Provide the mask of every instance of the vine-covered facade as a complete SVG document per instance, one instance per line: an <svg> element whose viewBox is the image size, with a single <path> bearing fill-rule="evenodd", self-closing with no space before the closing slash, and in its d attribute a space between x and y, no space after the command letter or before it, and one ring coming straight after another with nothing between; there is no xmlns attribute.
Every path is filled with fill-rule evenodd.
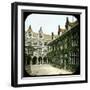
<svg viewBox="0 0 90 90"><path fill-rule="evenodd" d="M74 73L78 73L79 75L80 71L80 28L78 23L75 24L77 25L75 25L70 29L65 32L57 38L49 43L48 44L48 53L47 55L50 63L56 67L60 68L67 69L74 72Z"/></svg>

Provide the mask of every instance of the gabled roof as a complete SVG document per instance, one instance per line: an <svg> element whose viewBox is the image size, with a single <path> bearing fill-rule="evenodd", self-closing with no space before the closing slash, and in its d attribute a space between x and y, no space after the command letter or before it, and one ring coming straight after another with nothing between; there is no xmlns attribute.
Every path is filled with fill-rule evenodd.
<svg viewBox="0 0 90 90"><path fill-rule="evenodd" d="M32 32L32 30L31 25L30 25L27 31L28 32Z"/></svg>

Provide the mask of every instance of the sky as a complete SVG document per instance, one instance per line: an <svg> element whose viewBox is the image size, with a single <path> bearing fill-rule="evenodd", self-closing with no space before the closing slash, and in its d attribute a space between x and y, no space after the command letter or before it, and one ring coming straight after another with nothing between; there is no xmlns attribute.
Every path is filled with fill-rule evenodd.
<svg viewBox="0 0 90 90"><path fill-rule="evenodd" d="M54 34L57 34L58 30L58 26L59 24L61 29L62 27L64 30L65 27L66 17L68 17L70 22L72 22L76 21L76 18L74 16L70 15L58 15L44 14L32 14L28 15L28 16L25 21L25 30L26 32L29 27L31 24L31 27L33 31L38 33L38 32L41 26L44 34L45 33L51 35L52 32L54 32Z"/></svg>

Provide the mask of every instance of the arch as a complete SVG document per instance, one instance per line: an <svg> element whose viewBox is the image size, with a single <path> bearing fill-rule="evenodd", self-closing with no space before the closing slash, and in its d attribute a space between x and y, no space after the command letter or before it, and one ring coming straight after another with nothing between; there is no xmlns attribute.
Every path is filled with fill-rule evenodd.
<svg viewBox="0 0 90 90"><path fill-rule="evenodd" d="M30 65L31 56L27 56L26 65Z"/></svg>
<svg viewBox="0 0 90 90"><path fill-rule="evenodd" d="M42 57L39 57L38 59L38 63L41 64L42 64Z"/></svg>
<svg viewBox="0 0 90 90"><path fill-rule="evenodd" d="M37 64L37 57L35 55L32 60L32 64Z"/></svg>
<svg viewBox="0 0 90 90"><path fill-rule="evenodd" d="M47 57L44 57L43 60L44 60L44 64L48 63L47 62Z"/></svg>

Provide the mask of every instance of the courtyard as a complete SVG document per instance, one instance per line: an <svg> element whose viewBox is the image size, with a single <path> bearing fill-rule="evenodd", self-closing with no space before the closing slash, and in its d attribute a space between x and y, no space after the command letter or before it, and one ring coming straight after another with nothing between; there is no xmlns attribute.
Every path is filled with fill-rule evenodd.
<svg viewBox="0 0 90 90"><path fill-rule="evenodd" d="M40 65L33 65L29 66L31 65L26 66L26 70L28 73L28 74L33 76L40 75L54 75L67 74L72 74L72 72L62 69L57 68L52 66L53 65L47 64L42 64Z"/></svg>

